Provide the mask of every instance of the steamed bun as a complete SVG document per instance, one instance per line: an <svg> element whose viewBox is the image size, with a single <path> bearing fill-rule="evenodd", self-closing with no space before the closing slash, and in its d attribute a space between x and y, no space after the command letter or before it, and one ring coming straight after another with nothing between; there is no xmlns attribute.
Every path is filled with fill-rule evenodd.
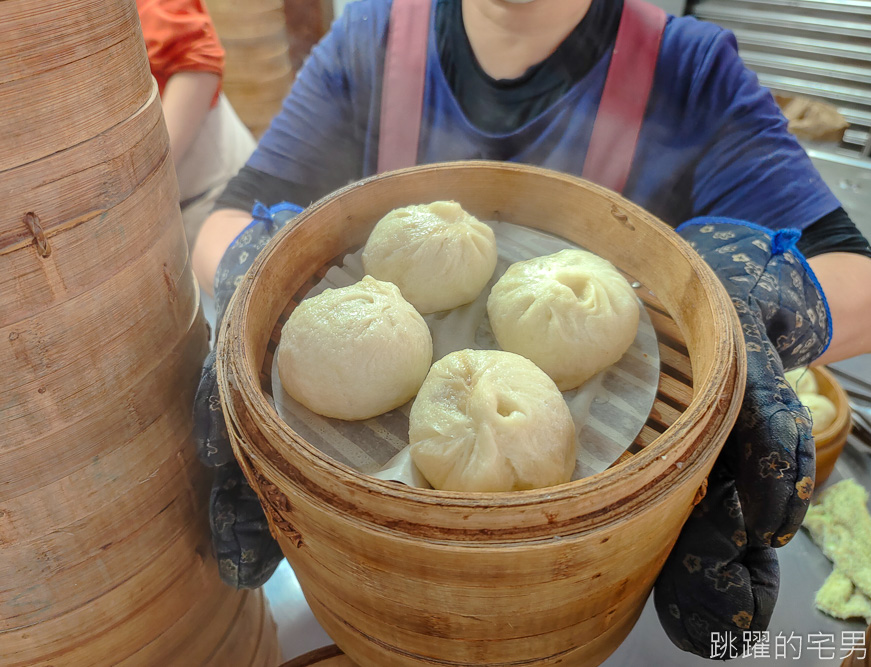
<svg viewBox="0 0 871 667"><path fill-rule="evenodd" d="M552 380L529 360L509 352L467 349L449 354L434 364L413 403L409 418L409 436L412 460L429 483L436 489L460 491L491 492L540 488L570 481L576 460L575 427L567 404Z"/></svg>
<svg viewBox="0 0 871 667"><path fill-rule="evenodd" d="M278 370L282 385L291 397L314 412L324 416L348 420L367 419L400 406L415 395L426 375L432 360L432 341L429 329L420 314L403 298L396 286L366 276L357 284L338 289L327 289L321 294L302 301L293 311L282 329L278 352Z"/></svg>
<svg viewBox="0 0 871 667"><path fill-rule="evenodd" d="M491 278L497 262L497 252L494 233L491 228L463 210L458 203L451 201L438 201L430 204L410 206L393 210L378 222L365 245L362 258L366 273L380 280L388 281L397 285L406 299L422 314L448 310L473 301Z"/></svg>
<svg viewBox="0 0 871 667"><path fill-rule="evenodd" d="M799 367L785 373L785 378L796 394L815 394L819 392L818 383L815 375L811 369L807 367Z"/></svg>
<svg viewBox="0 0 871 667"><path fill-rule="evenodd" d="M833 402L825 396L813 393L802 393L797 395L802 404L811 412L812 420L812 435L817 436L829 427L835 420L837 409Z"/></svg>
<svg viewBox="0 0 871 667"><path fill-rule="evenodd" d="M486 305L493 333L502 348L530 359L549 375L561 390L576 388L597 373L618 361L635 340L639 321L639 307L636 295L626 279L606 260L583 250L567 249L554 254L512 264L492 289Z"/></svg>

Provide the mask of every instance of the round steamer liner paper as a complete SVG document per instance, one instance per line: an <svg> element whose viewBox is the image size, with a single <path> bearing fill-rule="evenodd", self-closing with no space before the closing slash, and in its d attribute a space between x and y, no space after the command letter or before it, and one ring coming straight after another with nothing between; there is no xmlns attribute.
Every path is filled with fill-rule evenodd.
<svg viewBox="0 0 871 667"><path fill-rule="evenodd" d="M638 333L631 347L618 362L595 376L578 388L563 393L575 422L577 437L577 459L572 481L606 470L623 454L644 426L654 402L659 381L659 352L655 332L647 312L639 300L640 318ZM323 417L312 412L295 401L285 392L279 378L276 353L272 370L273 395L277 413L292 429L325 454L364 473L421 487L430 487L411 461L408 445L408 415L412 402L371 419L354 422ZM454 351L462 349L500 349L490 328L486 307L490 289L512 263L578 246L561 238L522 226L498 222L489 224L494 229L498 250L498 261L493 277L475 301L459 308L423 316L432 333L434 352L433 362ZM332 267L306 297L314 296L329 288L344 287L359 281L364 275L361 249L343 259L343 267Z"/></svg>

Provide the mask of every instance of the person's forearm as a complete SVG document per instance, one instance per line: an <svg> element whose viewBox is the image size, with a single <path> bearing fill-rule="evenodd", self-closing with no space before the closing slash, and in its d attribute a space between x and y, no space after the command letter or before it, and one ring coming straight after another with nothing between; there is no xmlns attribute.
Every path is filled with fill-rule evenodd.
<svg viewBox="0 0 871 667"><path fill-rule="evenodd" d="M210 108L216 92L220 84L220 75L209 72L195 72L187 71L178 73L169 78L161 98L174 164L178 165L193 142Z"/></svg>
<svg viewBox="0 0 871 667"><path fill-rule="evenodd" d="M808 261L822 288L830 308L833 328L832 342L826 352L815 361L814 365L824 364L871 352L871 258L859 254L834 252L811 257Z"/></svg>
<svg viewBox="0 0 871 667"><path fill-rule="evenodd" d="M205 221L198 235L192 251L192 265L194 273L203 290L210 295L214 295L214 280L218 265L224 253L235 239L252 221L252 213L234 209L221 209L213 212Z"/></svg>

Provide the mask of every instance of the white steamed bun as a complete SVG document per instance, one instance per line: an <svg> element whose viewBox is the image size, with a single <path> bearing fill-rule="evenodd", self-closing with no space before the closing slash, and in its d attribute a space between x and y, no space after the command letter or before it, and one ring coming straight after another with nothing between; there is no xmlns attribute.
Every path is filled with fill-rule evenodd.
<svg viewBox="0 0 871 667"><path fill-rule="evenodd" d="M785 372L786 381L791 385L796 394L816 394L819 392L818 383L815 375L811 369L807 367L801 367Z"/></svg>
<svg viewBox="0 0 871 667"><path fill-rule="evenodd" d="M473 301L487 284L496 266L497 252L494 233L491 228L463 210L458 203L451 201L438 201L430 204L410 206L393 210L378 222L369 237L362 255L365 272L378 279L391 282L397 285L405 298L422 314L448 310Z"/></svg>
<svg viewBox="0 0 871 667"><path fill-rule="evenodd" d="M283 328L277 353L280 381L290 396L314 412L325 416L348 420L360 420L378 415L400 406L415 395L426 375L432 360L432 342L429 329L420 314L404 299L395 285L366 276L358 283L339 289L327 289L321 294L302 301L291 314Z"/></svg>
<svg viewBox="0 0 871 667"><path fill-rule="evenodd" d="M797 395L802 404L810 410L812 418L812 435L817 436L829 427L835 420L837 409L833 402L825 396L813 393L802 393Z"/></svg>
<svg viewBox="0 0 871 667"><path fill-rule="evenodd" d="M606 260L583 250L567 249L554 254L535 258L513 264L492 288L487 304L489 318L494 335L502 349L527 357L548 374L562 391L577 387L594 375L619 360L635 339L639 321L639 307L636 295L626 279Z"/></svg>
<svg viewBox="0 0 871 667"><path fill-rule="evenodd" d="M433 365L412 406L409 419L409 439L413 462L435 489L478 492L512 491L546 487L570 481L576 459L575 428L568 406L552 380L534 364L523 357L503 351L466 349L449 354Z"/></svg>

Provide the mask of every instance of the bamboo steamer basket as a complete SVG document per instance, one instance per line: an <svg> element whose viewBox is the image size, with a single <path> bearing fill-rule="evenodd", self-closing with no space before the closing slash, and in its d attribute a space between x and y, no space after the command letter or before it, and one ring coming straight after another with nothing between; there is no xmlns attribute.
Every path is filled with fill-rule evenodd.
<svg viewBox="0 0 871 667"><path fill-rule="evenodd" d="M280 667L357 667L338 647L331 645L309 652L285 663Z"/></svg>
<svg viewBox="0 0 871 667"><path fill-rule="evenodd" d="M156 86L150 76L134 3L118 0L86 6L66 0L6 0L0 6L5 38L0 46L0 107L7 122L0 140L0 198L0 363L6 378L0 399L0 469L0 661L4 665L274 665L280 660L275 627L261 593L239 593L221 584L210 548L206 510L211 474L196 460L190 409L209 340L189 262L178 205L178 190Z"/></svg>
<svg viewBox="0 0 871 667"><path fill-rule="evenodd" d="M351 660L363 667L437 665L599 665L631 630L684 521L705 491L707 475L738 413L746 375L743 340L731 302L712 271L673 231L640 208L609 191L578 178L528 166L478 161L431 165L380 175L344 188L307 208L262 251L234 296L220 333L218 375L227 423L237 458L260 496L274 533L296 574L316 618ZM606 257L649 290L642 290L660 342L662 369L658 398L647 423L630 451L611 469L579 481L541 490L511 493L468 494L411 488L363 475L319 452L278 418L268 396L272 358L281 327L294 306L330 264L363 243L377 220L397 206L450 198L481 219L513 222L555 233Z"/></svg>
<svg viewBox="0 0 871 667"><path fill-rule="evenodd" d="M291 62L290 45L282 0L256 0L242 4L236 0L208 0L207 5L217 31L226 52L223 90L240 118L255 136L260 136L280 109L282 101L289 91L294 78L295 70Z"/></svg>
<svg viewBox="0 0 871 667"><path fill-rule="evenodd" d="M836 462L845 447L849 433L852 429L852 416L848 397L844 389L829 370L823 367L810 368L816 377L820 394L828 398L835 405L836 413L834 420L827 428L815 436L816 458L816 471L815 484L817 488L827 480L834 468Z"/></svg>
<svg viewBox="0 0 871 667"><path fill-rule="evenodd" d="M128 65L142 56L141 32L132 28L137 20L135 4L115 1L86 4L56 0L44 3L22 0L4 0L2 11L3 38L0 42L0 108L3 112L3 130L0 134L0 172L54 153L96 136L128 118L147 103L150 93L150 71Z"/></svg>
<svg viewBox="0 0 871 667"><path fill-rule="evenodd" d="M333 11L332 0L284 0L285 21L289 38L291 62L293 66L297 71L301 68L305 58L313 47L327 31L333 19Z"/></svg>

